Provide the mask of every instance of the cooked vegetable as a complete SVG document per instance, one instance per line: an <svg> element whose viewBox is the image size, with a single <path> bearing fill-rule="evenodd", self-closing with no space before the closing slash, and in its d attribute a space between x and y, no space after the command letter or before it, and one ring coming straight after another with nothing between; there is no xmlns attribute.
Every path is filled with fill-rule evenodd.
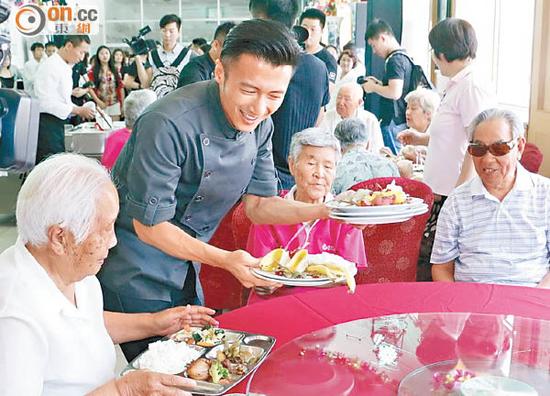
<svg viewBox="0 0 550 396"><path fill-rule="evenodd" d="M219 383L221 380L229 377L229 371L225 368L223 366L219 361L215 360L211 363L209 370L209 374L213 383Z"/></svg>

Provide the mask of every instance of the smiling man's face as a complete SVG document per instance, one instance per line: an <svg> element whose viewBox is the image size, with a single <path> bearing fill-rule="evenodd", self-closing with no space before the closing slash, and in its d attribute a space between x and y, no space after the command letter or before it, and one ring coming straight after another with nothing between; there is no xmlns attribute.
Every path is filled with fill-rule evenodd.
<svg viewBox="0 0 550 396"><path fill-rule="evenodd" d="M248 132L254 131L258 125L276 111L281 105L294 69L289 65L275 66L253 55L244 53L235 59L228 60L224 64L218 59L215 70L215 78L219 85L221 104L226 117L230 124L239 131Z"/></svg>

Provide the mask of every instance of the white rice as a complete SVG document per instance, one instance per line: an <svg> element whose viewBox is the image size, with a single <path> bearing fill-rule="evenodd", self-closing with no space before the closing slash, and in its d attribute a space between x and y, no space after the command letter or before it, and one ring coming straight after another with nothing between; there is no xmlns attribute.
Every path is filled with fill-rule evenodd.
<svg viewBox="0 0 550 396"><path fill-rule="evenodd" d="M156 372L168 374L177 374L183 372L187 365L201 356L201 352L191 347L183 342L176 342L170 339L166 341L159 341L149 344L148 349L136 362L137 368L144 369L148 369Z"/></svg>

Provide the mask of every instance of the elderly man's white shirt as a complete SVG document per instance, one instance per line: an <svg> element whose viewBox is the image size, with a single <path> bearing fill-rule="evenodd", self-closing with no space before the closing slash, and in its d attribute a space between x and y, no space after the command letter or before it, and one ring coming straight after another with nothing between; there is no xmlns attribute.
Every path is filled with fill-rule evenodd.
<svg viewBox="0 0 550 396"><path fill-rule="evenodd" d="M515 185L502 202L489 193L478 176L457 188L445 202L439 216L431 260L435 264L441 264L455 260L455 281L511 284L515 285L536 286L549 271L550 263L550 179L530 173L519 164Z"/></svg>
<svg viewBox="0 0 550 396"><path fill-rule="evenodd" d="M370 144L368 151L379 153L379 150L384 147L383 139L379 122L375 115L363 109L359 108L352 117L362 120L367 126L368 137ZM320 127L333 133L338 123L344 119L338 114L336 110L331 110L326 113L320 126Z"/></svg>
<svg viewBox="0 0 550 396"><path fill-rule="evenodd" d="M4 251L0 257L0 395L23 395L27 396L42 395L68 396L83 395L114 378L114 371L116 358L113 344L104 325L101 288L95 276L90 276L75 284L75 293L78 309L66 299L43 268L26 249L22 242L18 240L15 245Z"/></svg>
<svg viewBox="0 0 550 396"><path fill-rule="evenodd" d="M469 65L450 79L440 105L433 118L427 132L430 137L424 171L423 181L431 187L434 193L447 196L452 192L459 178L469 139L467 128L476 116L482 111L496 106L496 98L476 79L473 66Z"/></svg>

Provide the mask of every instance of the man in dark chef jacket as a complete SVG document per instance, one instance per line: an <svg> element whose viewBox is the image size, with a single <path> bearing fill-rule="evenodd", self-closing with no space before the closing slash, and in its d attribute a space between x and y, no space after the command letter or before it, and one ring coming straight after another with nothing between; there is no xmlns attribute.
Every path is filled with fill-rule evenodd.
<svg viewBox="0 0 550 396"><path fill-rule="evenodd" d="M118 243L111 251L99 276L103 288L106 310L125 312L153 312L169 307L202 302L202 292L198 278L199 262L222 268L230 272L246 287L275 285L252 276L250 269L258 265L260 260L241 250L229 252L207 244L224 215L242 197L249 217L256 223L276 223L291 224L329 217L326 205L310 205L277 197L277 183L272 154L271 140L273 125L270 116L281 104L298 58L299 48L289 29L276 22L261 20L250 20L241 23L228 34L212 80L197 83L181 88L152 104L136 122L131 136L113 170L113 179L118 187L121 209L115 226ZM149 339L121 346L128 360L147 347Z"/></svg>

